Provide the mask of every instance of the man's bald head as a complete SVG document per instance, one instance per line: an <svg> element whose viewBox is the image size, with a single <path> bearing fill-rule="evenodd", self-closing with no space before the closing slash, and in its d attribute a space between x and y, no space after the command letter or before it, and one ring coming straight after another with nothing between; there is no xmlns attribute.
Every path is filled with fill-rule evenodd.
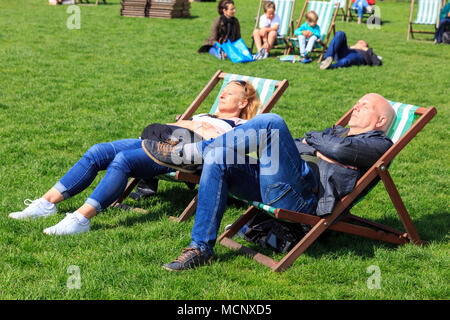
<svg viewBox="0 0 450 320"><path fill-rule="evenodd" d="M373 130L380 130L386 133L390 128L392 122L395 117L395 113L389 102L381 95L374 93L370 93L365 95L355 104L349 124L351 134L357 134Z"/></svg>

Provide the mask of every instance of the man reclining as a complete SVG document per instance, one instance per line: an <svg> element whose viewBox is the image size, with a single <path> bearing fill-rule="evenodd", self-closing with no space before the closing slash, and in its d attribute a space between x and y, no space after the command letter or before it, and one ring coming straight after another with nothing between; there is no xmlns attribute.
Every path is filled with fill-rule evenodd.
<svg viewBox="0 0 450 320"><path fill-rule="evenodd" d="M266 114L258 115L241 126L213 139L192 144L182 144L161 146L162 142L143 140L144 150L156 163L185 170L192 170L201 158L202 170L198 195L198 202L193 229L191 234L192 242L177 259L163 266L166 270L177 271L193 268L211 261L219 228L226 206L228 192L244 199L261 202L274 207L310 214L323 215L330 214L336 201L350 192L359 178L394 144L385 134L389 129L395 114L388 101L378 94L371 93L362 97L354 106L347 128L336 126L320 131L307 132L303 139L293 139L284 120L276 114ZM318 157L319 176L313 172L312 167L300 156L306 154ZM258 160L246 155L254 151L258 152Z"/></svg>

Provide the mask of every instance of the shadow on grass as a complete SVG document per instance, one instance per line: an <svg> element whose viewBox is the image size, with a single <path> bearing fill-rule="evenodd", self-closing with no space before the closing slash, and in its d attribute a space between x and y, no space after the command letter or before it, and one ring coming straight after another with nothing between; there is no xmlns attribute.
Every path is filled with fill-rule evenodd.
<svg viewBox="0 0 450 320"><path fill-rule="evenodd" d="M174 188L161 192L159 192L155 195L148 198L137 201L127 198L126 203L129 209L120 208L108 209L111 210L115 210L119 216L121 212L131 210L137 207L145 211L141 213L135 212L132 216L128 215L124 218L115 226L105 223L98 223L92 228L93 230L102 229L113 229L119 226L132 226L136 224L140 224L159 220L163 218L167 218L171 215L175 216L179 216L195 195L197 191L192 191L186 188Z"/></svg>
<svg viewBox="0 0 450 320"><path fill-rule="evenodd" d="M381 248L389 250L396 250L399 246L389 243L370 239L335 231L327 231L304 252L310 257L317 259L333 254L335 256L348 255L349 253L368 259L373 258L375 254L375 249ZM413 222L420 238L428 242L444 242L450 228L450 216L448 212L436 213L413 220ZM279 260L285 255L266 249L262 248L256 244L240 239L237 241L249 248L257 251L274 259ZM386 217L373 221L375 222L395 228L399 230L404 230L401 221L395 217ZM240 252L227 249L226 253L220 255L220 260L227 261L244 254Z"/></svg>

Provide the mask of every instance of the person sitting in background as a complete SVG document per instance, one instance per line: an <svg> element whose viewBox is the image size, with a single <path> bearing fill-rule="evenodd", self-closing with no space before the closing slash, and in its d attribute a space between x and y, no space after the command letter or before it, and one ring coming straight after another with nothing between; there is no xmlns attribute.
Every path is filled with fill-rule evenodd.
<svg viewBox="0 0 450 320"><path fill-rule="evenodd" d="M217 42L221 44L229 40L233 42L241 38L241 34L239 21L235 16L235 8L233 0L221 0L218 5L218 10L219 16L213 22L211 28L211 32L210 36L206 39L204 44L198 51L198 53L209 53L217 57L224 58L223 56L221 57L219 52L215 49L214 44Z"/></svg>
<svg viewBox="0 0 450 320"><path fill-rule="evenodd" d="M362 19L364 12L365 11L370 13L371 11L372 13L372 5L376 4L375 3L375 0L352 0L353 3L352 8L352 9L357 10L358 16L358 24L360 24L362 23Z"/></svg>
<svg viewBox="0 0 450 320"><path fill-rule="evenodd" d="M437 44L442 43L442 39L443 35L447 28L447 26L450 26L450 2L449 2L441 9L440 14L440 22L435 34L434 39L435 37L435 44Z"/></svg>
<svg viewBox="0 0 450 320"><path fill-rule="evenodd" d="M278 34L279 26L281 21L279 16L275 12L276 8L275 3L271 1L265 2L263 7L264 11L264 15L261 16L259 23L259 29L254 29L252 36L255 42L257 52L254 58L255 60L259 60L267 58L271 49L275 43Z"/></svg>
<svg viewBox="0 0 450 320"><path fill-rule="evenodd" d="M305 59L301 62L306 63L311 61L309 55L313 49L316 41L321 38L321 34L320 27L317 25L318 17L317 13L313 11L306 12L306 22L294 31L294 34L298 37L300 56Z"/></svg>
<svg viewBox="0 0 450 320"><path fill-rule="evenodd" d="M381 57L376 55L365 40L359 40L352 46L348 48L346 34L342 31L337 31L324 56L324 59L319 67L321 70L330 68L331 69L345 67L364 65L375 66L379 66L382 64ZM337 63L332 64L334 58Z"/></svg>

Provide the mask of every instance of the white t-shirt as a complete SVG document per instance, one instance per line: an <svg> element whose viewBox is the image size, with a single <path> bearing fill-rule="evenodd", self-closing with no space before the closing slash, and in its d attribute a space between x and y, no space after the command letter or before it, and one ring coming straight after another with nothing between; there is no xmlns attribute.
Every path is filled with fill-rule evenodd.
<svg viewBox="0 0 450 320"><path fill-rule="evenodd" d="M222 134L227 132L231 130L238 125L245 123L248 120L244 120L240 118L223 119L217 118L209 114L200 114L198 115L194 115L192 118L193 121L197 121L206 122L212 125L217 132L217 133Z"/></svg>
<svg viewBox="0 0 450 320"><path fill-rule="evenodd" d="M276 14L275 14L273 19L271 20L268 19L264 13L260 18L259 24L259 28L268 27L270 28L275 26L276 25L280 26L281 21L278 15ZM278 32L279 28L277 31Z"/></svg>

